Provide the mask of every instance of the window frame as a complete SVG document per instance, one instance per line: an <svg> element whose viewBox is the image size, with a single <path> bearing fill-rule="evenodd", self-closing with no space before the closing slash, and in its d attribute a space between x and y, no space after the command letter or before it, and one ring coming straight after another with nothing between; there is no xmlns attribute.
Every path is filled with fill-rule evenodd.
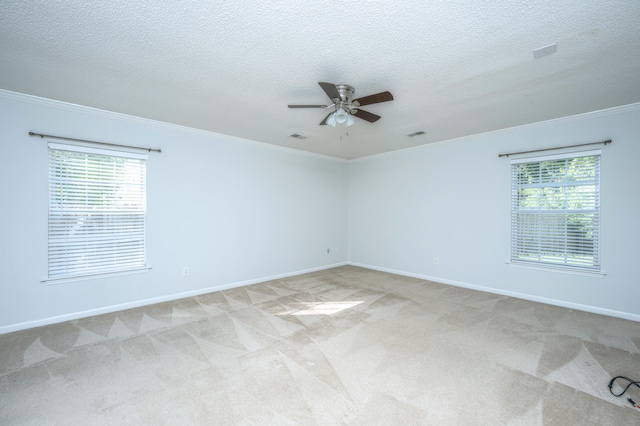
<svg viewBox="0 0 640 426"><path fill-rule="evenodd" d="M602 154L601 150L590 150L531 157L523 157L512 159L510 163L511 183L511 217L510 259L509 264L520 267L590 275L603 275L601 257L601 207L600 203L601 195L600 168ZM581 188L593 187L592 192L586 191L580 191L580 201L593 203L592 208L573 209L569 208L547 209L540 206L530 209L522 208L519 203L518 191L527 187L519 183L517 167L523 164L539 164L542 170L541 163L562 160L571 160L585 157L594 157L593 178L589 181L572 181L567 177L563 182L542 182L542 171L540 177L541 181L534 185L529 185L529 189L535 186L544 192L544 188L563 188L562 193L566 200L570 198L565 191L569 188ZM519 242L519 238L532 238L532 234L523 236L521 231L524 227L523 222L518 222L519 216L526 212L533 216L539 215L540 229L549 224L542 220L545 214L549 214L564 218L565 234L563 241L565 250L556 250L561 255L565 262L546 260L542 260L540 254L538 259L527 259L522 256L523 247L531 247L525 243ZM580 264L576 252L571 256L568 247L572 244L577 245L576 240L569 237L569 219L571 215L584 217L593 216L587 227L591 226L592 237L591 264L585 263ZM533 235L541 246L546 243L551 245L559 240L553 240L558 234L551 231L541 232L539 228ZM567 260L572 257L576 259L568 262ZM565 174L569 168L565 166ZM538 251L542 251L542 247L538 247Z"/></svg>
<svg viewBox="0 0 640 426"><path fill-rule="evenodd" d="M54 283L90 279L149 271L146 243L147 205L147 154L109 149L102 149L80 145L48 142L48 224L47 247L47 276L42 281ZM97 202L86 201L97 194L102 198ZM82 171L80 164L83 159L87 164ZM86 195L84 202L80 196L83 190ZM86 173L80 180L78 172ZM66 158L65 170L61 167ZM96 172L102 176L96 178ZM81 233L78 227L84 227Z"/></svg>

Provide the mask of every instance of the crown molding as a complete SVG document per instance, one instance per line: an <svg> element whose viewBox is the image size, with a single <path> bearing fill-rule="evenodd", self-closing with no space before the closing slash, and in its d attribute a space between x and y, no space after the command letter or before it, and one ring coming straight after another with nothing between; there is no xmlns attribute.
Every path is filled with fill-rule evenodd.
<svg viewBox="0 0 640 426"><path fill-rule="evenodd" d="M88 114L98 117L123 121L136 124L185 132L210 138L221 138L230 141L254 146L262 148L280 151L310 157L343 163L347 163L349 161L344 159L281 146L205 130L126 114L81 105L7 90L0 88L0 99L5 99L65 110L79 113Z"/></svg>
<svg viewBox="0 0 640 426"><path fill-rule="evenodd" d="M111 119L185 132L212 138L222 138L226 140L250 145L263 148L287 152L299 155L343 163L348 163L371 159L410 150L423 149L428 146L439 144L458 143L467 141L481 136L494 135L521 129L534 128L542 126L557 125L603 117L611 115L640 110L640 102L593 111L547 120L515 126L449 139L438 141L406 148L371 155L348 160L340 158L296 149L214 132L196 128L120 113L32 95L0 89L0 98L66 110Z"/></svg>
<svg viewBox="0 0 640 426"><path fill-rule="evenodd" d="M411 150L423 149L426 147L433 145L465 142L483 136L495 135L518 130L530 128L532 129L543 126L552 126L604 117L611 115L629 112L640 111L640 102L638 102L589 112L536 122L494 130L455 138L431 142L426 144L419 145L357 158L348 161L354 162L376 158L395 153L405 152Z"/></svg>

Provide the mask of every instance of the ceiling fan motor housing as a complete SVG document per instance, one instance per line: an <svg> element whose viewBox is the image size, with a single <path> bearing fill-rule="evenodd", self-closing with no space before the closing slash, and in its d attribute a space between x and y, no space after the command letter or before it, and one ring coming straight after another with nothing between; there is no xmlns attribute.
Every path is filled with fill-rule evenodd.
<svg viewBox="0 0 640 426"><path fill-rule="evenodd" d="M336 110L341 107L350 113L352 108L353 107L360 106L356 103L352 103L352 100L355 93L355 89L352 86L344 84L336 84L335 86L340 96L340 98L333 99L336 109Z"/></svg>

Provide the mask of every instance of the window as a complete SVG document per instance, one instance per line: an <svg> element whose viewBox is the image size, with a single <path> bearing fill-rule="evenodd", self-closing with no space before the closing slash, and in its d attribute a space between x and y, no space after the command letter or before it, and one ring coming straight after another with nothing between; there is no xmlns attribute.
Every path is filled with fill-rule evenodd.
<svg viewBox="0 0 640 426"><path fill-rule="evenodd" d="M90 148L78 146L49 143L48 279L59 279L126 271L146 268L145 241L146 197L146 155Z"/></svg>
<svg viewBox="0 0 640 426"><path fill-rule="evenodd" d="M594 272L600 272L599 243L600 190L599 173L600 151L586 152L516 160L511 161L512 173L512 262L559 267Z"/></svg>

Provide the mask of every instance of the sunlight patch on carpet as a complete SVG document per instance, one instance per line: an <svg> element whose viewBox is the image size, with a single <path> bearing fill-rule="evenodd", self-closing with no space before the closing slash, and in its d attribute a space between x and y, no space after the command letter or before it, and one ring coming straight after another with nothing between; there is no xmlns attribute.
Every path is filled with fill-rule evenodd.
<svg viewBox="0 0 640 426"><path fill-rule="evenodd" d="M335 302L306 302L295 305L300 305L301 309L293 309L275 315L282 316L291 315L295 316L306 315L332 315L363 303L363 301L337 301Z"/></svg>

